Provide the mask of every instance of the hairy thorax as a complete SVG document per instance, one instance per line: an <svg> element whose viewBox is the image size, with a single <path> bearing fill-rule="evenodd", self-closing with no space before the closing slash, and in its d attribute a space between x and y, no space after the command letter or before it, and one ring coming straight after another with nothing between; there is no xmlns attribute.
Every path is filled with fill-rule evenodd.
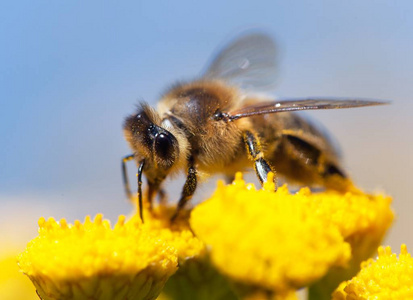
<svg viewBox="0 0 413 300"><path fill-rule="evenodd" d="M240 97L243 97L234 89L222 84L218 81L199 81L189 84L184 84L175 86L168 92L164 96L158 108L161 112L162 119L166 119L176 127L183 131L188 141L191 148L191 153L196 164L201 171L208 172L216 172L223 171L227 165L231 164L238 155L244 152L244 148L242 140L242 131L238 123L228 123L224 120L217 120L213 117L220 112L226 112L235 108L235 103L240 103Z"/></svg>

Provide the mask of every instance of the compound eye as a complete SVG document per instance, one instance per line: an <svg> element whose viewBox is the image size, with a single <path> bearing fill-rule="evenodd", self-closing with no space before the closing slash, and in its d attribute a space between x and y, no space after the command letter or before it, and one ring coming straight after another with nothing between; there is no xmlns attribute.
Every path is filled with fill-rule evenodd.
<svg viewBox="0 0 413 300"><path fill-rule="evenodd" d="M173 162L175 158L175 145L177 145L177 141L173 135L172 134L164 133L160 133L156 135L155 140L154 147L155 145L155 154L159 159L163 160L165 164L173 163Z"/></svg>

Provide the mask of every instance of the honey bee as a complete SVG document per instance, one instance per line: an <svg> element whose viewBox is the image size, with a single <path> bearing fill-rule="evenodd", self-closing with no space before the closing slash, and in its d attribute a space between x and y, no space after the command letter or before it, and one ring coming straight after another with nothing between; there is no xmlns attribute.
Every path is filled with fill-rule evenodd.
<svg viewBox="0 0 413 300"><path fill-rule="evenodd" d="M150 204L155 194L164 197L162 183L167 176L182 171L186 172L186 178L173 220L177 217L179 212L192 197L196 189L198 181L212 174L220 173L229 178L238 171L243 171L253 166L261 184L265 182L269 171L303 185L339 188L337 177L345 181L347 177L340 164L338 152L325 133L320 130L294 111L359 107L383 104L384 102L355 99L329 99L319 98L280 100L275 100L256 93L266 91L274 85L276 71L276 45L268 35L258 33L244 35L230 43L218 53L201 76L193 81L175 84L163 94L156 110L142 102L135 113L127 117L124 123L124 135L134 153L122 159L123 175L127 196L132 197L126 173L126 162L135 158L138 166L138 193L140 216L142 220L142 173L146 176L148 187L148 200Z"/></svg>

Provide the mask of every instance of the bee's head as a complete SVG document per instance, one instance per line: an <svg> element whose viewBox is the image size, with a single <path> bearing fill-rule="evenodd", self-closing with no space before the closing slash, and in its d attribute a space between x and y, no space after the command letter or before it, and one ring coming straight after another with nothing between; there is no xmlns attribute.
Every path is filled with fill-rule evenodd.
<svg viewBox="0 0 413 300"><path fill-rule="evenodd" d="M178 140L173 134L161 126L161 121L158 114L146 104L141 104L136 113L126 118L124 125L124 131L126 139L129 143L135 154L139 159L145 159L147 165L149 165L154 169L162 173L168 173L171 168L179 159L180 153Z"/></svg>

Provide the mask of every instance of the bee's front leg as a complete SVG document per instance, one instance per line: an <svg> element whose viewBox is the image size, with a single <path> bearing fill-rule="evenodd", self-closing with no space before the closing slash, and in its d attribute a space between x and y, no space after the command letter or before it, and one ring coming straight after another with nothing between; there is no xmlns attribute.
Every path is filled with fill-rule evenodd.
<svg viewBox="0 0 413 300"><path fill-rule="evenodd" d="M172 216L171 220L172 222L178 217L179 213L183 208L187 202L191 199L196 189L197 185L197 175L195 167L194 167L192 163L188 168L186 181L185 182L177 207L175 214Z"/></svg>
<svg viewBox="0 0 413 300"><path fill-rule="evenodd" d="M255 162L254 167L257 176L261 183L262 184L267 181L267 177L269 172L273 172L275 175L275 172L264 158L260 142L258 136L254 133L248 130L243 133L243 138L246 145L248 155L250 159ZM277 189L276 177L274 176L275 189Z"/></svg>
<svg viewBox="0 0 413 300"><path fill-rule="evenodd" d="M139 212L140 218L142 222L144 221L143 216L143 209L142 190L142 177L143 169L145 165L145 160L142 160L139 165L138 169L137 178L138 190L137 188L138 200Z"/></svg>
<svg viewBox="0 0 413 300"><path fill-rule="evenodd" d="M128 177L127 174L127 169L126 165L128 161L132 160L136 157L135 156L133 153L122 158L122 165L121 163L122 169L122 174L124 189L127 196L129 200L132 200L133 198L129 183Z"/></svg>

